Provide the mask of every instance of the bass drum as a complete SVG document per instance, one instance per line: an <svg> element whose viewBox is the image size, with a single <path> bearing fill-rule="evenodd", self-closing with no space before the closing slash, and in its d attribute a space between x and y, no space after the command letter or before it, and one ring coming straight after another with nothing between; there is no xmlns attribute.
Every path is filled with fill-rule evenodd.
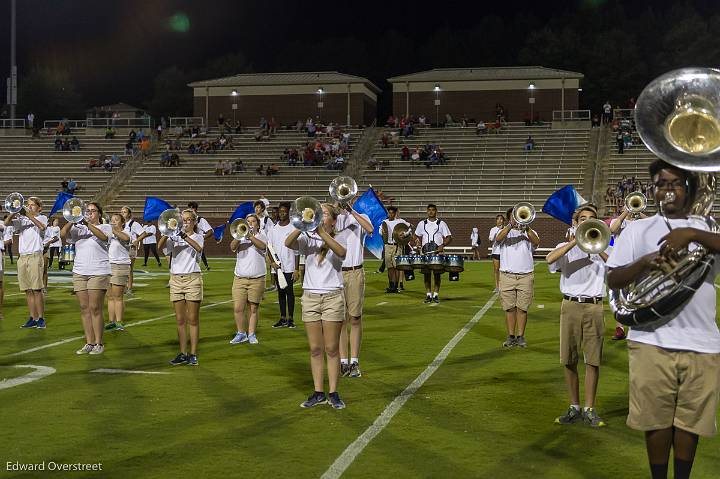
<svg viewBox="0 0 720 479"><path fill-rule="evenodd" d="M412 270L413 266L411 262L411 257L407 255L401 255L395 257L396 269L403 271Z"/></svg>
<svg viewBox="0 0 720 479"><path fill-rule="evenodd" d="M449 272L458 273L464 271L464 258L459 255L447 255L445 258L445 270Z"/></svg>

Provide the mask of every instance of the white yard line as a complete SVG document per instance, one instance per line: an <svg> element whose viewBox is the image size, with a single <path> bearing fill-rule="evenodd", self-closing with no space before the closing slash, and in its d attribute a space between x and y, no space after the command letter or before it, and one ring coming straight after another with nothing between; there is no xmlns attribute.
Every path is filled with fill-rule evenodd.
<svg viewBox="0 0 720 479"><path fill-rule="evenodd" d="M92 373L118 374L137 374L158 375L162 375L171 374L168 372L146 371L134 370L115 369L99 368L101 369L96 369L89 371Z"/></svg>
<svg viewBox="0 0 720 479"><path fill-rule="evenodd" d="M354 442L349 445L321 477L321 479L334 479L339 478L371 441L385 428L404 405L433 374L443 363L454 348L492 306L497 299L498 295L494 294L486 303L473 317L445 346L424 371L397 396L376 419Z"/></svg>
<svg viewBox="0 0 720 479"><path fill-rule="evenodd" d="M14 387L23 384L29 383L50 375L57 371L53 368L44 366L28 365L16 365L14 366L8 366L14 368L31 368L33 371L25 375L7 380L0 381L0 390Z"/></svg>
<svg viewBox="0 0 720 479"><path fill-rule="evenodd" d="M384 301L383 302L377 303L376 307L377 306L382 306L388 304L388 302Z"/></svg>

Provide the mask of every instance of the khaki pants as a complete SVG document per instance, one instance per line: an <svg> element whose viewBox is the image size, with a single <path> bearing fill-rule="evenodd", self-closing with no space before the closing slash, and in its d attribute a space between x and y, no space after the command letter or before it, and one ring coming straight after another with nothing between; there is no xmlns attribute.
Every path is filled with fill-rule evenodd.
<svg viewBox="0 0 720 479"><path fill-rule="evenodd" d="M579 358L579 353L582 348L585 365L600 366L602 354L604 330L603 304L581 303L563 299L561 304L560 319L560 360L562 365L577 365Z"/></svg>
<svg viewBox="0 0 720 479"><path fill-rule="evenodd" d="M523 311L528 311L533 299L534 273L519 274L503 272L501 271L499 277L499 282L500 296L503 309L506 311L517 308Z"/></svg>

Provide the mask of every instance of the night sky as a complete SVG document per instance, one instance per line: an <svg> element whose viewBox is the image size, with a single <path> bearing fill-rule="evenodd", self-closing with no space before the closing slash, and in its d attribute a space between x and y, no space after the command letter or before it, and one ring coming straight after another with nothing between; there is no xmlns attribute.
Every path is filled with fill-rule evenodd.
<svg viewBox="0 0 720 479"><path fill-rule="evenodd" d="M18 63L21 75L35 65L61 67L69 71L89 104L100 104L121 101L143 103L151 97L152 81L160 70L175 65L186 71L200 68L213 58L232 53L242 53L253 72L327 69L365 76L386 89L384 81L388 76L437 67L501 66L514 64L526 32L511 30L524 23L542 27L554 18L579 9L610 9L619 1L608 0L437 2L326 2L235 0L174 1L166 0L124 0L120 2L88 0L18 0ZM493 56L500 65L477 65L474 58L453 59L451 64L430 64L417 50L438 29L452 30L472 28L488 16L497 16L505 22L503 45ZM0 72L4 78L9 72L10 0L0 0ZM388 58L384 42L393 42L392 30L406 38L404 45L418 60L407 63L396 61L399 52L391 49L393 58ZM650 4L660 9L663 2L622 1L623 9L628 16L638 15ZM690 2L701 13L715 13L717 2L706 0ZM343 44L354 54L343 55ZM565 65L544 65L561 69Z"/></svg>

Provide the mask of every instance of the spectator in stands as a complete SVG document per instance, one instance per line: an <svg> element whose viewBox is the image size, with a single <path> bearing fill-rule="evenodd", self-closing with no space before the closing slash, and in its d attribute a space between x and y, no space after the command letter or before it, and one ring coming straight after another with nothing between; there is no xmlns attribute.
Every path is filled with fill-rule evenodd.
<svg viewBox="0 0 720 479"><path fill-rule="evenodd" d="M32 130L33 128L34 130L34 119L35 117L34 113L30 112L27 116L27 128Z"/></svg>
<svg viewBox="0 0 720 479"><path fill-rule="evenodd" d="M73 194L73 196L79 187L77 183L74 179L70 178L68 182L67 191L69 194Z"/></svg>
<svg viewBox="0 0 720 479"><path fill-rule="evenodd" d="M476 135L484 134L487 133L487 128L484 121L483 120L479 120L476 125Z"/></svg>
<svg viewBox="0 0 720 479"><path fill-rule="evenodd" d="M71 148L70 143L68 139L64 139L66 140L63 140L62 149L62 151L71 151Z"/></svg>
<svg viewBox="0 0 720 479"><path fill-rule="evenodd" d="M113 139L115 135L115 133L114 129L110 126L108 126L105 131L104 139Z"/></svg>
<svg viewBox="0 0 720 479"><path fill-rule="evenodd" d="M227 145L227 139L223 133L218 140L218 146L220 150L224 150Z"/></svg>
<svg viewBox="0 0 720 479"><path fill-rule="evenodd" d="M596 112L595 114L593 114L591 122L591 127L596 128L594 127L598 127L601 125L601 121L599 116Z"/></svg>
<svg viewBox="0 0 720 479"><path fill-rule="evenodd" d="M151 145L150 138L146 137L144 137L140 143L140 149L144 160L147 159L150 153L150 149Z"/></svg>
<svg viewBox="0 0 720 479"><path fill-rule="evenodd" d="M265 165L261 164L255 169L256 174L261 175L263 175L265 170L264 166Z"/></svg>
<svg viewBox="0 0 720 479"><path fill-rule="evenodd" d="M63 178L63 179L61 182L61 191L67 193L68 191L68 180L67 178Z"/></svg>
<svg viewBox="0 0 720 479"><path fill-rule="evenodd" d="M406 144L404 145L401 151L400 159L403 161L409 161L410 159L410 151Z"/></svg>
<svg viewBox="0 0 720 479"><path fill-rule="evenodd" d="M106 157L105 153L101 153L98 158L91 158L88 162L87 169L90 170L96 167L102 167L104 164Z"/></svg>
<svg viewBox="0 0 720 479"><path fill-rule="evenodd" d="M420 115L420 116L418 119L419 124L424 127L427 123L427 120L425 116L424 115Z"/></svg>
<svg viewBox="0 0 720 479"><path fill-rule="evenodd" d="M271 118L267 125L269 130L270 135L275 135L277 128L277 123L274 117L271 117Z"/></svg>
<svg viewBox="0 0 720 479"><path fill-rule="evenodd" d="M309 138L313 138L316 136L316 132L317 130L315 124L310 119L310 124L306 126L307 130L307 135Z"/></svg>
<svg viewBox="0 0 720 479"><path fill-rule="evenodd" d="M171 151L167 150L161 154L160 161L160 166L166 167L170 167L171 156L170 152Z"/></svg>
<svg viewBox="0 0 720 479"><path fill-rule="evenodd" d="M157 137L158 141L161 141L162 137L163 128L162 124L158 124L156 129Z"/></svg>
<svg viewBox="0 0 720 479"><path fill-rule="evenodd" d="M221 161L222 175L231 175L233 170L233 168L232 164L228 159Z"/></svg>
<svg viewBox="0 0 720 479"><path fill-rule="evenodd" d="M605 104L603 105L603 109L602 120L603 124L607 124L611 122L612 122L612 108L611 104L609 100L606 100Z"/></svg>
<svg viewBox="0 0 720 479"><path fill-rule="evenodd" d="M222 134L225 130L226 125L226 121L223 114L221 113L220 113L217 119L217 127Z"/></svg>
<svg viewBox="0 0 720 479"><path fill-rule="evenodd" d="M529 136L525 144L525 150L529 151L534 149L535 145L535 140L530 136Z"/></svg>
<svg viewBox="0 0 720 479"><path fill-rule="evenodd" d="M382 136L381 137L381 142L383 146L383 148L388 148L389 140L388 136L386 132L383 132Z"/></svg>
<svg viewBox="0 0 720 479"><path fill-rule="evenodd" d="M616 142L618 150L617 153L620 154L624 154L624 141L623 134L622 132L618 132L616 138Z"/></svg>
<svg viewBox="0 0 720 479"><path fill-rule="evenodd" d="M113 153L111 157L111 161L112 167L117 168L121 167L122 165L122 161L120 157L117 153Z"/></svg>
<svg viewBox="0 0 720 479"><path fill-rule="evenodd" d="M395 147L399 146L399 136L397 131L391 131L391 135L390 136L393 146Z"/></svg>
<svg viewBox="0 0 720 479"><path fill-rule="evenodd" d="M104 160L102 165L106 172L111 172L113 167L112 161L112 157L105 156Z"/></svg>
<svg viewBox="0 0 720 479"><path fill-rule="evenodd" d="M70 147L71 151L79 151L80 149L80 143L76 136L73 136L71 141L70 142Z"/></svg>
<svg viewBox="0 0 720 479"><path fill-rule="evenodd" d="M410 156L411 164L413 164L417 162L420 162L421 158L420 149L419 147L416 147Z"/></svg>
<svg viewBox="0 0 720 479"><path fill-rule="evenodd" d="M62 139L58 138L56 138L54 142L54 147L55 151L61 151L62 149L63 142Z"/></svg>
<svg viewBox="0 0 720 479"><path fill-rule="evenodd" d="M381 166L380 164L376 158L371 156L368 160L367 163L368 168L371 168L376 170L377 171L381 170Z"/></svg>
<svg viewBox="0 0 720 479"><path fill-rule="evenodd" d="M223 161L219 159L218 159L216 163L215 162L214 174L219 176L223 174Z"/></svg>
<svg viewBox="0 0 720 479"><path fill-rule="evenodd" d="M134 129L131 129L128 135L128 137L129 143L133 143L135 142L137 138L137 134Z"/></svg>
<svg viewBox="0 0 720 479"><path fill-rule="evenodd" d="M141 143L144 139L145 138L145 134L142 128L140 128L136 136L136 138L137 142Z"/></svg>
<svg viewBox="0 0 720 479"><path fill-rule="evenodd" d="M280 172L279 167L277 167L274 163L270 165L269 165L266 170L266 176L269 176L276 175Z"/></svg>
<svg viewBox="0 0 720 479"><path fill-rule="evenodd" d="M242 160L241 159L237 159L234 165L234 173L244 172L246 170Z"/></svg>

